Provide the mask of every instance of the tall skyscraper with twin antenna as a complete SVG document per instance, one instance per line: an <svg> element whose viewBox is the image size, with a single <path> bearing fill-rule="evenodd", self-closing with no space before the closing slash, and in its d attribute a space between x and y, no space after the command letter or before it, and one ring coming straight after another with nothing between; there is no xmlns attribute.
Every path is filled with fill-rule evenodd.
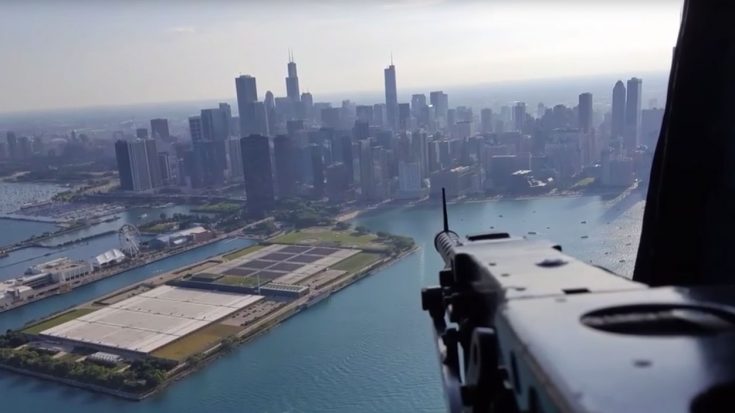
<svg viewBox="0 0 735 413"><path fill-rule="evenodd" d="M297 73L297 69L296 64L293 59L293 53L289 49L289 62L287 66L287 71L288 75L285 80L286 80L287 97L291 100L295 102L300 100L299 82Z"/></svg>

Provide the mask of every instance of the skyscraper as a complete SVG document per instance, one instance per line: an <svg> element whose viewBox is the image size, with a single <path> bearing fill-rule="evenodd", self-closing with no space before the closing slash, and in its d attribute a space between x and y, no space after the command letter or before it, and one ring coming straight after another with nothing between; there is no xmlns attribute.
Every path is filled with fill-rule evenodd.
<svg viewBox="0 0 735 413"><path fill-rule="evenodd" d="M193 142L192 147L194 159L196 166L195 171L189 171L196 175L196 179L192 179L192 186L211 187L221 186L224 182L224 171L226 167L226 161L223 154L225 143L220 141L206 140L202 140Z"/></svg>
<svg viewBox="0 0 735 413"><path fill-rule="evenodd" d="M373 104L373 125L380 127L386 127L386 115L385 117L386 109L386 104Z"/></svg>
<svg viewBox="0 0 735 413"><path fill-rule="evenodd" d="M167 119L157 118L150 121L151 137L157 139L168 140L170 137L168 121Z"/></svg>
<svg viewBox="0 0 735 413"><path fill-rule="evenodd" d="M203 140L202 122L200 116L193 116L189 118L189 126L190 134L192 142L195 142Z"/></svg>
<svg viewBox="0 0 735 413"><path fill-rule="evenodd" d="M143 140L146 150L146 156L150 178L150 184L152 188L162 187L163 183L162 171L161 171L156 142L154 139L145 139Z"/></svg>
<svg viewBox="0 0 735 413"><path fill-rule="evenodd" d="M275 101L274 94L269 90L265 93L264 103L266 107L269 111L275 109Z"/></svg>
<svg viewBox="0 0 735 413"><path fill-rule="evenodd" d="M578 119L579 129L583 132L587 133L591 131L593 127L593 123L592 119L593 115L592 110L592 93L581 93L578 98Z"/></svg>
<svg viewBox="0 0 735 413"><path fill-rule="evenodd" d="M434 108L436 117L446 121L448 108L449 108L448 101L448 95L441 91L434 91L430 93L430 103Z"/></svg>
<svg viewBox="0 0 735 413"><path fill-rule="evenodd" d="M373 124L373 106L369 105L356 105L356 115L357 121L361 121L369 124Z"/></svg>
<svg viewBox="0 0 735 413"><path fill-rule="evenodd" d="M162 183L169 184L173 179L173 177L171 165L172 163L168 153L164 152L160 152L158 155L158 161L159 167L161 174Z"/></svg>
<svg viewBox="0 0 735 413"><path fill-rule="evenodd" d="M359 165L360 187L363 200L376 200L376 190L373 161L373 154L372 139L367 139L359 142L359 150L358 154L359 158Z"/></svg>
<svg viewBox="0 0 735 413"><path fill-rule="evenodd" d="M310 120L314 117L313 110L314 103L312 93L306 92L301 94L301 101L305 119Z"/></svg>
<svg viewBox="0 0 735 413"><path fill-rule="evenodd" d="M611 125L611 138L618 138L623 136L625 127L626 89L622 81L618 80L613 88Z"/></svg>
<svg viewBox="0 0 735 413"><path fill-rule="evenodd" d="M202 109L201 115L200 115L202 127L202 139L210 141L216 141L221 142L227 139L227 126L224 113L219 109Z"/></svg>
<svg viewBox="0 0 735 413"><path fill-rule="evenodd" d="M257 96L256 79L255 77L248 75L241 75L235 79L239 118L240 122L240 132L242 136L245 136L255 132L256 129L255 124L255 109L251 106L258 100Z"/></svg>
<svg viewBox="0 0 735 413"><path fill-rule="evenodd" d="M410 127L410 118L411 114L410 109L410 105L407 103L400 103L398 106L398 126L399 130L404 131L408 130Z"/></svg>
<svg viewBox="0 0 735 413"><path fill-rule="evenodd" d="M205 158L202 158L206 177L205 184L210 185L219 185L223 183L224 179L224 173L227 164L226 147L229 126L228 124L227 109L215 108L213 109L203 109L201 112L201 121L202 135L203 141L207 144L195 146L195 149L205 150L212 153L207 153Z"/></svg>
<svg viewBox="0 0 735 413"><path fill-rule="evenodd" d="M344 165L344 168L347 175L346 178L347 183L350 184L354 181L354 163L353 154L352 141L349 136L342 136L336 139L340 145L334 145L339 147L339 158Z"/></svg>
<svg viewBox="0 0 735 413"><path fill-rule="evenodd" d="M133 141L118 140L115 144L115 150L120 182L120 188L124 190L143 191L158 187L162 185L162 179L157 151L155 141L151 139L137 139Z"/></svg>
<svg viewBox="0 0 735 413"><path fill-rule="evenodd" d="M250 105L252 109L254 124L253 123L255 133L266 136L270 136L270 130L269 123L268 112L264 103L262 102L254 102Z"/></svg>
<svg viewBox="0 0 735 413"><path fill-rule="evenodd" d="M250 215L254 217L262 217L265 211L273 207L274 200L274 195L273 180L271 170L271 161L269 141L268 137L261 135L250 135L241 139L241 146L247 205L247 210Z"/></svg>
<svg viewBox="0 0 735 413"><path fill-rule="evenodd" d="M410 151L415 160L419 162L420 170L422 179L428 177L429 173L428 168L428 150L427 137L425 133L417 131L412 133L411 142L411 149Z"/></svg>
<svg viewBox="0 0 735 413"><path fill-rule="evenodd" d="M233 135L232 126L232 114L230 104L222 102L218 105L222 117L224 118L225 138L227 138Z"/></svg>
<svg viewBox="0 0 735 413"><path fill-rule="evenodd" d="M6 132L7 149L8 157L10 160L17 160L18 156L17 138L14 132Z"/></svg>
<svg viewBox="0 0 735 413"><path fill-rule="evenodd" d="M631 153L638 145L641 115L641 102L642 80L634 77L627 81L627 92L625 110L624 148Z"/></svg>
<svg viewBox="0 0 735 413"><path fill-rule="evenodd" d="M524 102L517 102L513 107L513 113L512 111L514 130L518 131L522 131L525 129L526 113L526 106Z"/></svg>
<svg viewBox="0 0 735 413"><path fill-rule="evenodd" d="M26 160L32 157L32 147L30 138L26 136L20 136L17 141L17 160Z"/></svg>
<svg viewBox="0 0 735 413"><path fill-rule="evenodd" d="M397 117L398 119L398 108L397 95L396 78L395 67L392 63L388 68L384 69L385 93L387 118L387 125L391 130L396 131L398 128Z"/></svg>
<svg viewBox="0 0 735 413"><path fill-rule="evenodd" d="M411 112L415 118L419 118L422 112L424 107L427 105L426 96L425 94L413 94L411 101Z"/></svg>
<svg viewBox="0 0 735 413"><path fill-rule="evenodd" d="M325 171L326 181L326 194L331 201L338 202L342 202L347 198L349 187L349 182L352 178L350 173L342 162L337 162L327 167Z"/></svg>
<svg viewBox="0 0 735 413"><path fill-rule="evenodd" d="M320 198L324 195L325 179L325 166L323 153L323 149L322 145L312 144L309 147L311 157L311 161L313 181L313 194L316 198Z"/></svg>
<svg viewBox="0 0 735 413"><path fill-rule="evenodd" d="M488 133L492 132L492 110L489 108L485 108L480 111L481 131L483 133Z"/></svg>
<svg viewBox="0 0 735 413"><path fill-rule="evenodd" d="M228 146L228 158L229 162L228 166L230 179L236 182L243 182L243 172L242 155L240 138L232 137L227 140Z"/></svg>
<svg viewBox="0 0 735 413"><path fill-rule="evenodd" d="M139 139L147 139L148 137L148 130L145 128L137 128L136 131L136 137Z"/></svg>
<svg viewBox="0 0 735 413"><path fill-rule="evenodd" d="M296 156L296 149L293 140L290 136L283 135L279 135L274 138L274 153L275 169L277 188L279 198L288 198L296 195L296 185L298 166Z"/></svg>
<svg viewBox="0 0 735 413"><path fill-rule="evenodd" d="M205 140L209 140L221 142L225 141L228 136L228 131L227 116L226 112L219 108L215 108L211 109L202 109L200 117L201 121L202 138Z"/></svg>
<svg viewBox="0 0 735 413"><path fill-rule="evenodd" d="M115 149L120 185L120 189L126 191L133 191L133 181L128 144L125 140L119 140L115 142Z"/></svg>
<svg viewBox="0 0 735 413"><path fill-rule="evenodd" d="M299 83L297 72L296 64L293 60L293 56L289 51L289 62L287 66L287 70L288 76L286 77L286 81L287 97L294 102L298 102L300 100Z"/></svg>
<svg viewBox="0 0 735 413"><path fill-rule="evenodd" d="M144 191L151 188L150 172L148 166L148 160L145 143L141 140L137 140L128 142L128 150L130 155L130 159L133 182L133 191Z"/></svg>
<svg viewBox="0 0 735 413"><path fill-rule="evenodd" d="M333 108L329 107L331 108L326 108L321 110L321 119L322 127L337 129L340 125L340 120L341 108Z"/></svg>
<svg viewBox="0 0 735 413"><path fill-rule="evenodd" d="M355 140L360 140L367 139L370 135L370 128L368 123L364 121L356 120L353 129L353 136Z"/></svg>

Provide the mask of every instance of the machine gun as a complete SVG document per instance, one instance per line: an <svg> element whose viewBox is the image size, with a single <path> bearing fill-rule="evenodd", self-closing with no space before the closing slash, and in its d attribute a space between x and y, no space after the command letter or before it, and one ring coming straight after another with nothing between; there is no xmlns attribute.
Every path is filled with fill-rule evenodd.
<svg viewBox="0 0 735 413"><path fill-rule="evenodd" d="M491 232L461 237L449 229L446 201L443 193L444 229L436 235L434 245L446 264L439 274L439 285L422 290L422 306L432 317L447 402L450 412L626 412L714 412L735 410L735 287L650 287L564 255L560 246L548 242L514 237L502 232Z"/></svg>
<svg viewBox="0 0 735 413"><path fill-rule="evenodd" d="M727 0L685 0L679 35L672 62L664 118L653 161L633 281L565 255L559 245L495 232L461 237L449 229L444 195L444 229L435 237L435 247L446 263L439 275L439 286L422 290L422 306L432 317L448 407L451 412L693 412L735 412L735 259L731 256L735 243L735 219L732 212L735 201L732 100L735 95L735 7Z"/></svg>

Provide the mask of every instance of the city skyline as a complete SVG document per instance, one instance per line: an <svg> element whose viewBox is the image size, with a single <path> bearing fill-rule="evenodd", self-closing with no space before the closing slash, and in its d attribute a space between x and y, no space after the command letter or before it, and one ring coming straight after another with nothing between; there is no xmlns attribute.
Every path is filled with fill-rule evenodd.
<svg viewBox="0 0 735 413"><path fill-rule="evenodd" d="M293 60L299 63L299 89L320 95L381 90L380 68L387 66L392 51L401 73L400 90L583 75L667 70L679 20L679 2L651 2L614 8L610 3L586 7L573 2L549 8L539 3L525 3L515 6L466 2L451 6L443 2L384 2L371 6L352 5L339 8L328 2L317 3L312 10L296 13L283 2L268 6L248 3L242 6L201 8L188 4L175 7L163 19L161 4L119 9L117 2L104 11L94 4L62 10L50 4L9 5L1 20L2 32L19 41L0 45L0 53L17 56L1 81L0 112L206 99L232 96L230 78L250 72L260 79L261 91L270 90L277 96L286 96L283 62L293 49ZM258 42L254 30L270 23L268 42ZM411 17L395 12L396 8L411 8ZM556 27L556 17L564 17L566 27ZM31 14L36 17L31 23L19 17ZM348 28L352 30L348 36L334 35ZM98 29L99 34L88 39L83 37ZM327 23L332 30L316 31ZM249 13L241 13L240 7L249 7ZM134 31L128 23L137 18ZM526 34L531 24L535 35ZM24 36L14 34L22 29Z"/></svg>

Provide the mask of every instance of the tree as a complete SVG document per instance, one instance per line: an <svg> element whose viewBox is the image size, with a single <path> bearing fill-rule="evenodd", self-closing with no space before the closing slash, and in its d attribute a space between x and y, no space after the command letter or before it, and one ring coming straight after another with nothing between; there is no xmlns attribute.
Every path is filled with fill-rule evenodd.
<svg viewBox="0 0 735 413"><path fill-rule="evenodd" d="M165 221L167 218L167 216L165 212L161 212L159 216L159 217L161 221Z"/></svg>

